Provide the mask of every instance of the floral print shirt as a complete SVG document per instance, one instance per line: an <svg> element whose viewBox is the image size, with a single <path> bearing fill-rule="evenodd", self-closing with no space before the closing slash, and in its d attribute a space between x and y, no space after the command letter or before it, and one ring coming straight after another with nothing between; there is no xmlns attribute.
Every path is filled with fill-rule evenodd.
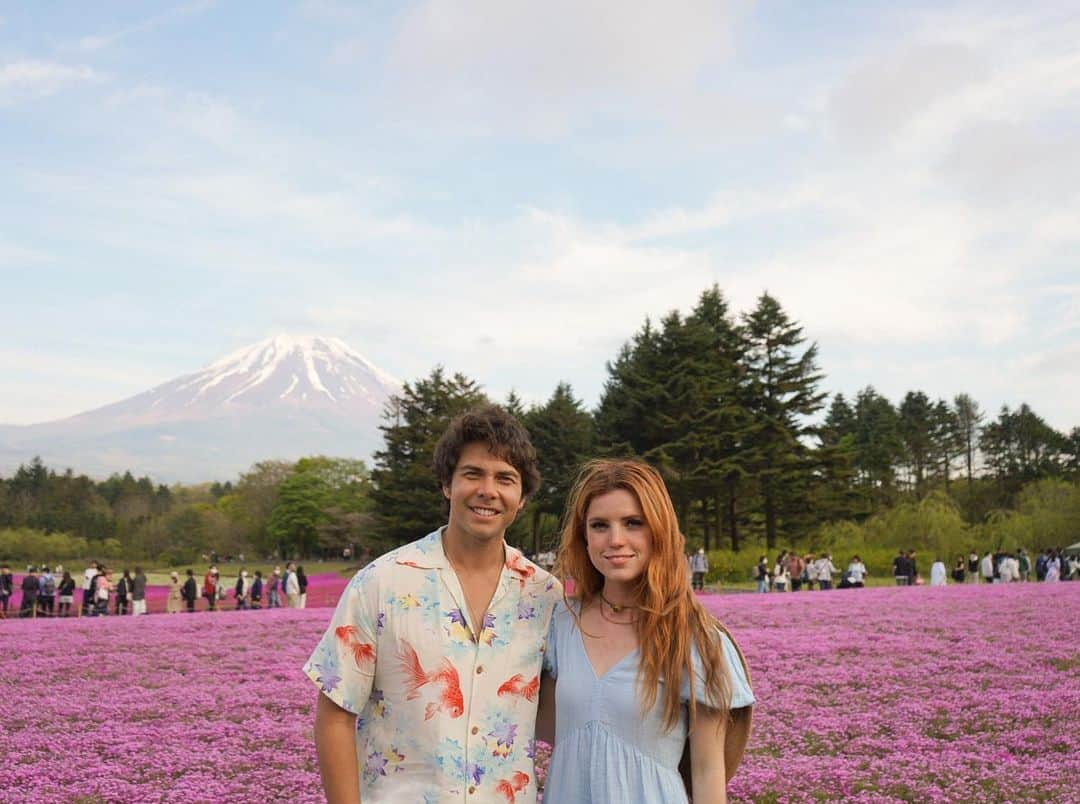
<svg viewBox="0 0 1080 804"><path fill-rule="evenodd" d="M358 715L356 741L361 797L364 802L500 802L534 804L537 793L533 763L534 732L541 667L552 610L563 591L554 578L507 544L505 568L482 623L473 624L457 576L444 555L441 529L378 558L355 575L341 597L328 628L303 670L335 704Z"/></svg>

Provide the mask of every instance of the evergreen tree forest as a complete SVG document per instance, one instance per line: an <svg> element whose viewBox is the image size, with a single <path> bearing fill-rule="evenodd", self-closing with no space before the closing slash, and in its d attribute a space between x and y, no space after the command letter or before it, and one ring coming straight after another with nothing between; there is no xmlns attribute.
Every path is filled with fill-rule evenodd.
<svg viewBox="0 0 1080 804"><path fill-rule="evenodd" d="M1027 404L990 411L960 389L948 400L915 389L892 401L868 385L851 397L829 392L816 345L774 296L763 292L752 309L735 314L717 286L705 289L692 309L644 321L607 365L602 395L591 411L567 383L559 383L547 399L527 407L516 394L491 401L476 380L437 367L427 376L408 383L383 412L383 443L370 468L361 460L315 456L292 462L266 460L230 482L167 487L128 473L97 481L33 461L0 482L0 560L138 557L179 564L207 555L340 556L345 545L369 555L422 536L446 520L443 500L431 469L434 446L449 420L484 402L497 401L517 415L529 428L541 462L542 482L508 536L530 553L553 546L567 493L581 463L596 456L635 456L656 466L668 484L688 543L711 550L736 578L762 553L782 548L855 550L883 557L896 547L928 549L952 556L960 551L1065 545L1080 539L1080 428L1057 432Z"/></svg>

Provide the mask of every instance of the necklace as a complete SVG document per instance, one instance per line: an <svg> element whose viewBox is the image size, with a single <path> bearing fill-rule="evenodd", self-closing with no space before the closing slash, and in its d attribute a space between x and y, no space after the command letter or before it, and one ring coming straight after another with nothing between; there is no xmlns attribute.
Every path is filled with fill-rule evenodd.
<svg viewBox="0 0 1080 804"><path fill-rule="evenodd" d="M626 626L632 626L636 624L637 618L635 617L627 621L616 620L604 612L603 606L601 606L599 610L602 619L612 624Z"/></svg>
<svg viewBox="0 0 1080 804"><path fill-rule="evenodd" d="M618 613L624 610L633 609L637 609L636 605L619 604L609 601L604 595L602 591L599 594L603 603L606 603L611 609L613 613Z"/></svg>

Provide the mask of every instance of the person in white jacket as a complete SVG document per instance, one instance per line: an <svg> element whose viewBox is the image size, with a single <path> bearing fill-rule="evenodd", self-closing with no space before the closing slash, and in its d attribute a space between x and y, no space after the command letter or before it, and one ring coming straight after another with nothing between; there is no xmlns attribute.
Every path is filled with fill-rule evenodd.
<svg viewBox="0 0 1080 804"><path fill-rule="evenodd" d="M815 562L815 566L817 570L817 578L820 590L828 590L832 589L832 575L841 571L833 564L830 553L826 553Z"/></svg>
<svg viewBox="0 0 1080 804"><path fill-rule="evenodd" d="M300 588L295 565L290 561L286 567L285 586L286 605L290 608L300 608Z"/></svg>
<svg viewBox="0 0 1080 804"><path fill-rule="evenodd" d="M945 586L947 582L947 572L945 564L939 558L932 564L930 574L930 586Z"/></svg>

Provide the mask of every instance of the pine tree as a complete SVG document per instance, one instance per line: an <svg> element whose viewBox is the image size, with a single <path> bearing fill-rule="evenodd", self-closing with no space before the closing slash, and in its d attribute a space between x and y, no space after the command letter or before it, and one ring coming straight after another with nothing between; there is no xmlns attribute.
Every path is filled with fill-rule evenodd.
<svg viewBox="0 0 1080 804"><path fill-rule="evenodd" d="M459 373L448 377L441 366L435 368L429 377L405 384L401 393L391 398L383 413L384 422L380 427L384 437L384 447L375 453L375 467L371 475L373 509L381 537L392 543L399 544L414 540L433 530L445 521L443 498L432 468L435 445L454 417L487 401L476 382Z"/></svg>
<svg viewBox="0 0 1080 804"><path fill-rule="evenodd" d="M569 383L560 382L546 404L528 411L523 420L529 430L532 442L536 449L541 476L541 484L530 501L527 511L530 527L531 548L535 554L549 546L541 544L541 520L546 517L556 522L562 514L572 485L582 464L595 454L595 433L593 417L574 396Z"/></svg>
<svg viewBox="0 0 1080 804"><path fill-rule="evenodd" d="M818 391L817 386L822 377L816 364L817 348L814 344L799 352L805 340L800 326L792 320L773 297L766 293L760 297L754 310L744 316L744 329L748 345L747 366L752 389L756 431L753 437L761 456L755 470L759 484L767 548L775 548L785 515L806 508L806 483L812 462L804 438L812 434L814 429L809 420L822 406L825 394Z"/></svg>
<svg viewBox="0 0 1080 804"><path fill-rule="evenodd" d="M916 494L920 498L925 494L927 469L930 464L933 438L932 406L927 395L920 391L906 393L899 408L900 434L905 446L909 474Z"/></svg>

